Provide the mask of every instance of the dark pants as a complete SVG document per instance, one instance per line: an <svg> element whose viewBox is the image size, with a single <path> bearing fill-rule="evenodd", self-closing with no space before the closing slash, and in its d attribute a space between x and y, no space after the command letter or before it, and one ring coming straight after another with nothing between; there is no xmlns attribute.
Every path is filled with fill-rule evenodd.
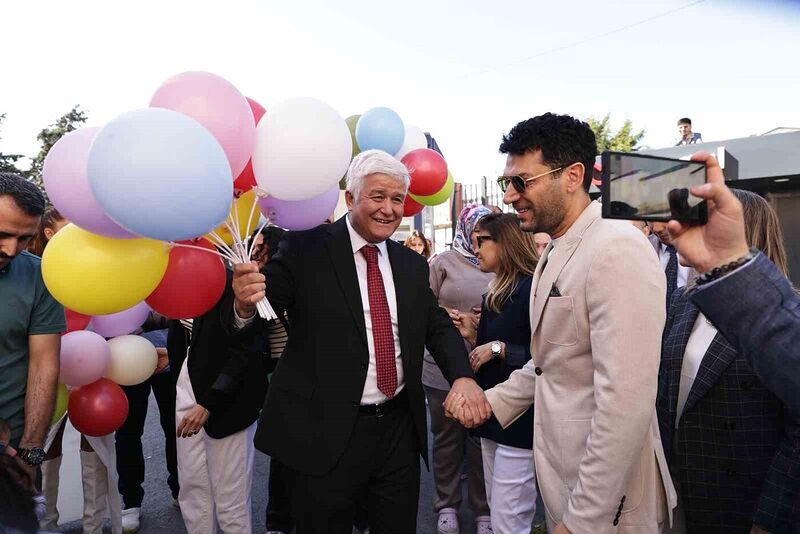
<svg viewBox="0 0 800 534"><path fill-rule="evenodd" d="M397 408L381 417L366 415L359 416L346 450L333 470L322 476L306 475L285 467L292 512L298 534L351 534L359 504L366 494L368 521L371 534L385 534L390 533L407 534L416 532L420 477L419 452L413 425L406 401L398 404Z"/></svg>
<svg viewBox="0 0 800 534"><path fill-rule="evenodd" d="M143 485L145 469L141 438L143 434L151 387L159 408L161 426L165 437L165 449L168 474L167 481L173 497L177 498L179 489L177 471L175 410L176 388L169 372L155 375L143 383L132 386L122 386L128 399L129 413L125 423L115 432L116 457L117 469L119 477L118 488L124 503L124 508L137 508L141 506L144 495Z"/></svg>

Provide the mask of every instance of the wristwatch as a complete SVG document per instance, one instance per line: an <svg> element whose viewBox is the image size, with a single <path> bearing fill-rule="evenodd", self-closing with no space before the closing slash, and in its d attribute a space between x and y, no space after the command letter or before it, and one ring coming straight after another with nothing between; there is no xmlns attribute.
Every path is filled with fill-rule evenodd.
<svg viewBox="0 0 800 534"><path fill-rule="evenodd" d="M40 465L44 461L46 453L44 449L39 447L35 447L31 448L20 448L17 450L19 458L23 460L27 464L34 467Z"/></svg>
<svg viewBox="0 0 800 534"><path fill-rule="evenodd" d="M501 344L499 342L495 341L496 342L493 342L491 346L491 351L494 358L500 357L502 348Z"/></svg>

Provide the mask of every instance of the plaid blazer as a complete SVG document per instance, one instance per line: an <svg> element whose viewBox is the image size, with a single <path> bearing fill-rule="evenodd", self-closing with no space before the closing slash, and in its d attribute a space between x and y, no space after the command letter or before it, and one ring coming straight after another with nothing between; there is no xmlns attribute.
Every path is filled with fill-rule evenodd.
<svg viewBox="0 0 800 534"><path fill-rule="evenodd" d="M664 332L657 401L657 410L663 446L685 510L688 533L747 533L754 523L773 533L800 533L800 417L788 409L756 376L747 361L718 332L707 350L689 393L677 432L675 425L680 376L684 353L699 311L688 299L685 291L677 291L673 297Z"/></svg>

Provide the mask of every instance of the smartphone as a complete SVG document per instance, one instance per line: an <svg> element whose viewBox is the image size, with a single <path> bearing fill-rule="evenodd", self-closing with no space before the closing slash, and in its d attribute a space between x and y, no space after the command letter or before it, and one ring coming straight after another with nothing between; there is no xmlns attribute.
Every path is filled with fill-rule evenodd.
<svg viewBox="0 0 800 534"><path fill-rule="evenodd" d="M690 194L689 188L706 183L706 168L705 163L633 153L606 151L602 155L602 214L604 218L666 222L672 219L693 224L705 224L707 220L707 205L705 201Z"/></svg>

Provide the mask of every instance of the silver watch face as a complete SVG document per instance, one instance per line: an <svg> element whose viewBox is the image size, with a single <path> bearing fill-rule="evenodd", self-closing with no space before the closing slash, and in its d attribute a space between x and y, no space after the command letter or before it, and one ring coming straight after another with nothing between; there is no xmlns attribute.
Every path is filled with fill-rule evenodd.
<svg viewBox="0 0 800 534"><path fill-rule="evenodd" d="M493 345L492 343L491 349L493 354L499 355L501 351L501 345L498 343L494 343Z"/></svg>

